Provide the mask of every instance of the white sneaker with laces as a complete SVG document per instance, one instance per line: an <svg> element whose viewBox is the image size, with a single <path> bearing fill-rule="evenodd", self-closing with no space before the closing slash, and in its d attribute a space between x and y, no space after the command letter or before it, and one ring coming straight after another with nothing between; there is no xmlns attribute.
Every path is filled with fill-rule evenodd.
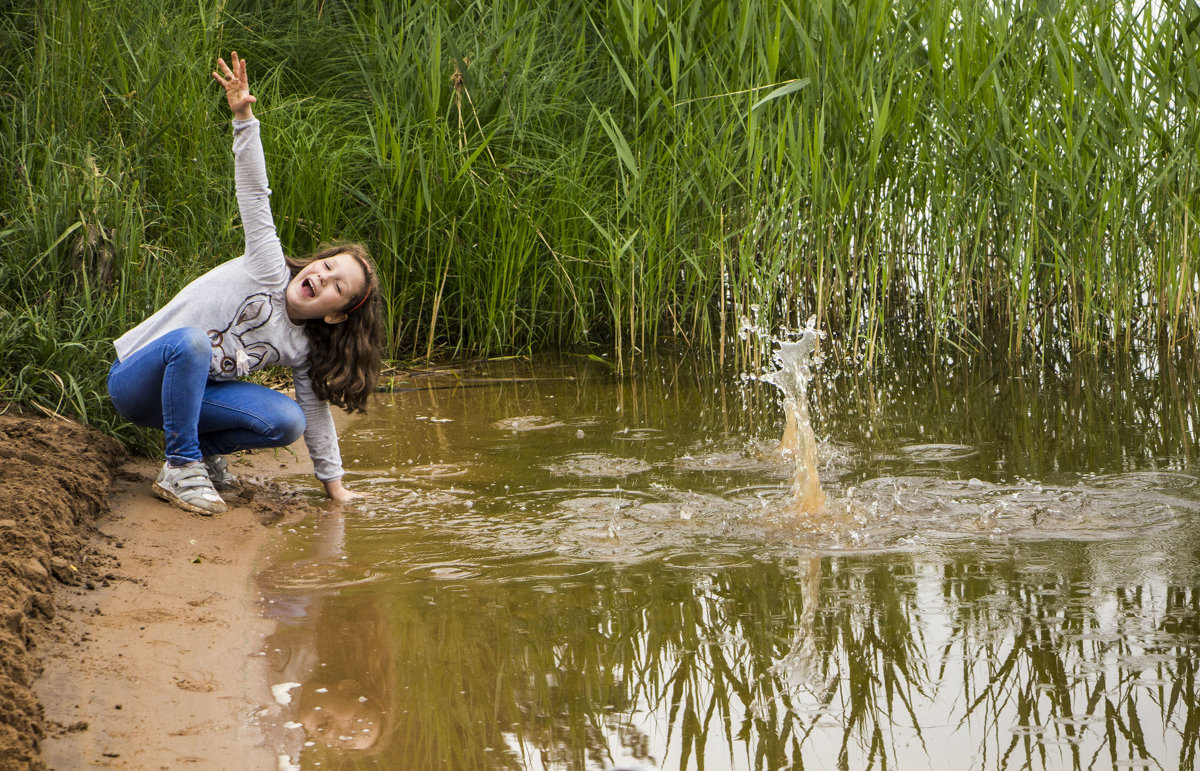
<svg viewBox="0 0 1200 771"><path fill-rule="evenodd" d="M227 508L224 502L214 488L203 463L198 462L179 467L172 467L165 462L152 488L156 495L179 508L205 516L225 512Z"/></svg>

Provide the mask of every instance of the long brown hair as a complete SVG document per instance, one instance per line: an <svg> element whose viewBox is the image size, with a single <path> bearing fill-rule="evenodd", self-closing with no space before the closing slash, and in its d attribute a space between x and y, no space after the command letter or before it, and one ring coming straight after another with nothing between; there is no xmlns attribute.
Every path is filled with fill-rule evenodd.
<svg viewBox="0 0 1200 771"><path fill-rule="evenodd" d="M308 258L285 258L293 277L309 263L333 257L340 254L349 254L360 263L366 276L365 292L350 297L341 312L349 314L345 320L336 324L328 324L321 317L304 321L304 330L309 342L309 363L314 391L319 398L352 412L365 412L365 405L379 378L382 360L382 307L377 270L365 247L357 243L341 243L327 246Z"/></svg>

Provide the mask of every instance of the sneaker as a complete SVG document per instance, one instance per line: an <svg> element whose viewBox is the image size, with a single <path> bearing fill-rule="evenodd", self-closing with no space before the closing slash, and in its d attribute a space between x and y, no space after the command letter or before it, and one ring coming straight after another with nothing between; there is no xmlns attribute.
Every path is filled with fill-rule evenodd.
<svg viewBox="0 0 1200 771"><path fill-rule="evenodd" d="M227 511L226 505L213 487L204 464L198 463L174 468L165 462L152 488L154 493L171 504L188 511L207 516Z"/></svg>
<svg viewBox="0 0 1200 771"><path fill-rule="evenodd" d="M220 455L205 456L203 462L207 470L210 481L218 492L228 492L238 490L241 486L240 479L229 471L227 462L224 456Z"/></svg>

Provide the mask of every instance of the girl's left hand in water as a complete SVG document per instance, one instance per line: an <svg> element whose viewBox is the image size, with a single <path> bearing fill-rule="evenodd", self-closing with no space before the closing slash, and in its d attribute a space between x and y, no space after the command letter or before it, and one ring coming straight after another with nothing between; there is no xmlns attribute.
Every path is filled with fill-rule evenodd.
<svg viewBox="0 0 1200 771"><path fill-rule="evenodd" d="M353 500L367 497L365 493L356 492L348 489L343 486L340 478L323 483L329 498L339 503L344 503Z"/></svg>
<svg viewBox="0 0 1200 771"><path fill-rule="evenodd" d="M246 72L246 62L238 56L237 51L232 51L231 56L232 69L222 58L218 58L217 63L224 76L214 70L211 75L224 87L229 106L235 118L241 120L245 120L253 117L251 107L257 100L250 92Z"/></svg>

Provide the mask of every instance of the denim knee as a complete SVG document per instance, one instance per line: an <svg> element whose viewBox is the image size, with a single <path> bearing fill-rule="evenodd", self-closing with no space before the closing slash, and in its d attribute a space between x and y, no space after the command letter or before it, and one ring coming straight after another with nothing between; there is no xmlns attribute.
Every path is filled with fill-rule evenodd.
<svg viewBox="0 0 1200 771"><path fill-rule="evenodd" d="M212 355L212 344L208 335L201 328L191 327L186 327L179 330L179 352L200 358L209 359Z"/></svg>
<svg viewBox="0 0 1200 771"><path fill-rule="evenodd" d="M277 442L279 446L284 446L292 443L302 436L306 425L306 421L303 411L296 402L289 400L287 406L282 408L279 413L272 422L272 441Z"/></svg>

